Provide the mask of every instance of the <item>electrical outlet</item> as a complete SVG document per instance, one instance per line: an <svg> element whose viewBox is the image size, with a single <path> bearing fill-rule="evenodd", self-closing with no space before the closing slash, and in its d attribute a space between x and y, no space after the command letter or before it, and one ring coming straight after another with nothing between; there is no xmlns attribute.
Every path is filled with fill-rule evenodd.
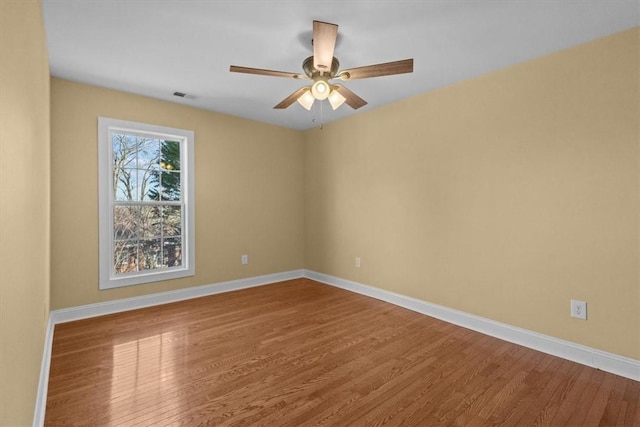
<svg viewBox="0 0 640 427"><path fill-rule="evenodd" d="M361 259L360 257L356 257L355 260L355 266L356 268L360 268L361 266Z"/></svg>
<svg viewBox="0 0 640 427"><path fill-rule="evenodd" d="M571 300L571 317L577 318L579 319L586 320L587 318L587 304L585 301Z"/></svg>
<svg viewBox="0 0 640 427"><path fill-rule="evenodd" d="M244 254L246 255L241 255L241 263L244 264L248 264L248 255Z"/></svg>

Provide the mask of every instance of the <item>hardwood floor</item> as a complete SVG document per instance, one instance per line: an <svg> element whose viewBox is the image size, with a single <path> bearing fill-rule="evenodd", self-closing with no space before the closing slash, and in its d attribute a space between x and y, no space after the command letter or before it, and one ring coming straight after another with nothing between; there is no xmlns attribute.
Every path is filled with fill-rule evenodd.
<svg viewBox="0 0 640 427"><path fill-rule="evenodd" d="M299 279L271 285L58 325L54 333L45 425L103 426L224 425L377 425L381 424L422 426L461 425L640 426L640 383L515 345L370 298L305 279Z"/></svg>

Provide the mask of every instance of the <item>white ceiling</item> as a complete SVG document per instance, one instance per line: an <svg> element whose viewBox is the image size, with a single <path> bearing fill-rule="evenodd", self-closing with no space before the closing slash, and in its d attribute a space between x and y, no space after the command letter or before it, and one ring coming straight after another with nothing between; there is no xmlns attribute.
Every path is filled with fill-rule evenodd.
<svg viewBox="0 0 640 427"><path fill-rule="evenodd" d="M52 76L119 90L297 129L306 129L421 93L640 25L640 2L636 0L579 0L317 1L295 0L280 1L148 0L42 0ZM352 81L342 83L370 103L356 112L346 105L333 112L326 101L309 112L296 103L285 110L273 110L273 106L305 83L298 80L228 72L230 64L300 73L302 61L312 53L312 20L339 24L339 35L335 53L343 69L414 57L414 73ZM188 93L185 99L173 96L174 91Z"/></svg>

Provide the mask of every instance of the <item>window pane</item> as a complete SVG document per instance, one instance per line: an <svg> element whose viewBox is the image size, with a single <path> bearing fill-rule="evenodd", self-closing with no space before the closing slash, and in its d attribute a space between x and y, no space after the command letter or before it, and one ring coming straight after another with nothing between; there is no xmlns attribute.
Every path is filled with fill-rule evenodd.
<svg viewBox="0 0 640 427"><path fill-rule="evenodd" d="M137 266L137 245L136 241L116 241L114 244L114 267L116 274L130 273L138 271Z"/></svg>
<svg viewBox="0 0 640 427"><path fill-rule="evenodd" d="M138 176L139 190L139 194L140 200L148 201L153 200L158 200L159 188L158 171L153 169L145 169L143 170L138 170L137 174Z"/></svg>
<svg viewBox="0 0 640 427"><path fill-rule="evenodd" d="M164 263L168 268L182 266L182 238L168 238L164 240Z"/></svg>
<svg viewBox="0 0 640 427"><path fill-rule="evenodd" d="M134 206L114 206L114 239L117 240L131 239L136 237L137 233L137 219L139 215L139 208Z"/></svg>
<svg viewBox="0 0 640 427"><path fill-rule="evenodd" d="M180 143L175 141L166 141L161 141L161 156L160 165L161 171L160 175L161 197L162 200L170 200L174 201L181 200L181 185L180 178L181 160Z"/></svg>
<svg viewBox="0 0 640 427"><path fill-rule="evenodd" d="M134 168L137 154L136 142L135 137L128 136L123 134L112 134L112 153L114 170L121 168Z"/></svg>
<svg viewBox="0 0 640 427"><path fill-rule="evenodd" d="M160 140L156 139L142 138L138 138L138 157L136 167L139 169L148 169L157 168L160 157Z"/></svg>
<svg viewBox="0 0 640 427"><path fill-rule="evenodd" d="M143 188L140 189L141 195L141 199L145 201L153 201L160 200L160 180L159 178L160 174L156 171L152 170L150 171L148 170L141 174L140 178L143 183Z"/></svg>
<svg viewBox="0 0 640 427"><path fill-rule="evenodd" d="M139 263L139 270L150 270L160 268L162 268L161 247L161 239L146 239L140 241L138 249Z"/></svg>
<svg viewBox="0 0 640 427"><path fill-rule="evenodd" d="M162 171L161 178L162 200L178 201L182 200L181 187L181 176L180 172L172 172Z"/></svg>
<svg viewBox="0 0 640 427"><path fill-rule="evenodd" d="M138 160L137 165L139 170L138 179L140 187L140 200L158 200L159 188L159 172L160 150L160 140L156 139L141 139L139 147Z"/></svg>
<svg viewBox="0 0 640 427"><path fill-rule="evenodd" d="M144 206L140 208L139 230L139 238L159 238L162 234L162 206Z"/></svg>
<svg viewBox="0 0 640 427"><path fill-rule="evenodd" d="M163 229L162 229L164 237L171 236L176 236L182 234L182 206L165 206L163 212Z"/></svg>
<svg viewBox="0 0 640 427"><path fill-rule="evenodd" d="M114 196L116 201L132 201L139 200L138 195L138 174L136 169L119 169L114 171L114 186L115 192Z"/></svg>
<svg viewBox="0 0 640 427"><path fill-rule="evenodd" d="M161 160L160 164L163 169L171 171L178 171L181 169L180 164L180 143L176 141L161 141Z"/></svg>

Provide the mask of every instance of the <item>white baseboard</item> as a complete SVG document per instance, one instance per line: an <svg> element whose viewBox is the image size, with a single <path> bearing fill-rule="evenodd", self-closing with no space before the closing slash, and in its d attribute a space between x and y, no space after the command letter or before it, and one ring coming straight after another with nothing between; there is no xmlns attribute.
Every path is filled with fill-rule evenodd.
<svg viewBox="0 0 640 427"><path fill-rule="evenodd" d="M265 285L298 278L304 277L304 270L294 270L285 272L223 282L207 285L123 299L92 304L69 308L53 310L50 313L45 338L43 357L42 361L33 422L33 427L40 427L44 425L52 345L54 329L56 324L148 307L221 293Z"/></svg>
<svg viewBox="0 0 640 427"><path fill-rule="evenodd" d="M304 277L304 269L291 271L247 278L164 292L104 302L62 309L52 310L53 325L67 322L148 307L211 295L243 289Z"/></svg>
<svg viewBox="0 0 640 427"><path fill-rule="evenodd" d="M49 375L51 356L54 326L51 315L48 318L45 334L43 353L41 364L40 375L37 392L33 422L32 425L35 427L40 427L44 425L45 414Z"/></svg>
<svg viewBox="0 0 640 427"><path fill-rule="evenodd" d="M618 375L640 382L640 361L538 333L456 310L385 290L309 270L305 270L304 276L310 279L374 298L454 324L513 343Z"/></svg>

